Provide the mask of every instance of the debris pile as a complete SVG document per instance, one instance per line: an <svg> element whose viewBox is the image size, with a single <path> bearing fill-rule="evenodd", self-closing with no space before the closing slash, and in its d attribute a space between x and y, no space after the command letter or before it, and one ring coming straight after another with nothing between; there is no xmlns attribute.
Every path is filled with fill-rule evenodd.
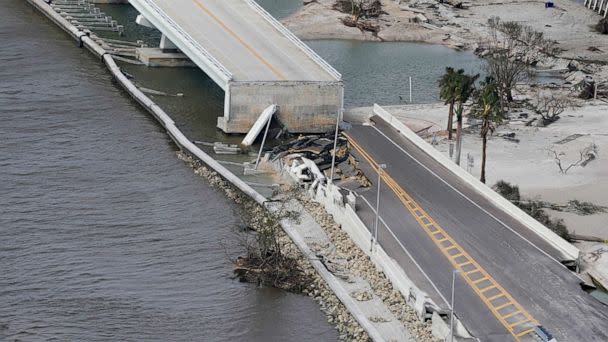
<svg viewBox="0 0 608 342"><path fill-rule="evenodd" d="M292 169L293 173L298 175L299 180L306 182L320 181L330 177L334 145L333 135L328 134L326 135L311 135L301 136L293 140L274 148L271 152L273 162L278 160ZM348 141L345 137L339 136L336 146L335 163L334 173L332 181L341 187L349 189L355 189L361 187L368 187L371 183L364 174L358 167L358 161L349 153Z"/></svg>

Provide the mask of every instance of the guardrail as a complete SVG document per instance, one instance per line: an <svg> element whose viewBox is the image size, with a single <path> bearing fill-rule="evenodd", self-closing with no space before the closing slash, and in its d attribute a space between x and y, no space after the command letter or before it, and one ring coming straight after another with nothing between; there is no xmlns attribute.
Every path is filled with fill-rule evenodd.
<svg viewBox="0 0 608 342"><path fill-rule="evenodd" d="M599 15L603 15L605 19L608 15L608 3L604 0L599 1L599 7L598 4L598 0L585 0L583 4L586 7L594 11L596 11Z"/></svg>
<svg viewBox="0 0 608 342"><path fill-rule="evenodd" d="M216 58L197 42L166 14L166 13L150 0L137 0L138 2L142 2L151 9L155 12L165 21L179 34L211 63L213 67L220 71L225 77L226 82L232 81L233 77L232 73L223 66ZM134 0L129 0L130 2L134 2Z"/></svg>
<svg viewBox="0 0 608 342"><path fill-rule="evenodd" d="M321 57L298 38L289 30L263 8L254 0L243 0L247 3L256 11L268 22L288 39L297 46L326 71L338 80L341 80L342 75Z"/></svg>
<svg viewBox="0 0 608 342"><path fill-rule="evenodd" d="M580 250L531 217L520 209L494 191L457 165L436 149L421 138L408 127L383 108L377 104L374 104L373 113L381 118L400 133L404 137L415 145L437 162L462 180L467 185L489 201L526 227L562 254L564 259L559 261L568 261L578 263L580 255Z"/></svg>

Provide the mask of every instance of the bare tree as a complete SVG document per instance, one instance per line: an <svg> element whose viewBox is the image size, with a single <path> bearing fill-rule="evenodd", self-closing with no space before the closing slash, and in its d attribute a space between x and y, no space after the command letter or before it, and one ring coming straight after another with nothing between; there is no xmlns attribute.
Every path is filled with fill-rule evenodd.
<svg viewBox="0 0 608 342"><path fill-rule="evenodd" d="M546 93L548 94L543 94L539 91L533 103L534 111L541 116L542 120L542 126L548 125L558 120L560 115L564 112L567 107L572 107L572 101L568 97L564 96L560 96L556 95L552 92Z"/></svg>
<svg viewBox="0 0 608 342"><path fill-rule="evenodd" d="M332 8L344 13L348 13L352 15L354 20L356 21L360 18L371 18L378 17L381 13L382 3L378 0L336 0Z"/></svg>
<svg viewBox="0 0 608 342"><path fill-rule="evenodd" d="M492 17L487 21L491 32L486 42L487 52L485 59L484 69L495 81L501 96L501 103L502 107L513 101L513 91L518 83L525 81L530 78L531 67L548 56L553 56L559 52L555 42L545 38L543 33L536 31L530 27L511 21L503 22L497 17Z"/></svg>
<svg viewBox="0 0 608 342"><path fill-rule="evenodd" d="M595 143L591 143L590 145L586 147L579 151L579 157L577 161L572 162L568 165L563 164L562 157L566 154L562 152L560 153L553 148L549 148L548 151L553 157L555 162L558 167L561 174L566 174L571 169L578 166L584 166L592 160L596 159L598 155L599 149Z"/></svg>

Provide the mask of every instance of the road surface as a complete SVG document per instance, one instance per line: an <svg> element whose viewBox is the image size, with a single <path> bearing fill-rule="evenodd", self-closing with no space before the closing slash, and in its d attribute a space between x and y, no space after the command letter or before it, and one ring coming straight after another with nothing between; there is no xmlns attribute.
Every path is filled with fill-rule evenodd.
<svg viewBox="0 0 608 342"><path fill-rule="evenodd" d="M149 0L161 9L166 14L182 29L219 61L233 75L234 81L337 81L337 80L267 21L244 0Z"/></svg>
<svg viewBox="0 0 608 342"><path fill-rule="evenodd" d="M379 232L379 240L389 254L413 273L413 278L440 305L448 308L453 270L459 270L456 285L455 313L472 333L483 341L530 340L530 329L539 324L544 326L560 341L608 341L608 306L603 305L581 289L581 280L558 261L560 254L523 226L469 188L450 172L400 135L379 118L374 117L375 126L354 126L346 133L350 138L352 150L372 182L376 183L376 164L386 163L388 167L382 174L380 215L391 230L381 225ZM368 227L372 227L373 211L368 204L377 201L375 183L372 188L359 194L366 199L358 202L358 209ZM415 270L414 261L423 271Z"/></svg>

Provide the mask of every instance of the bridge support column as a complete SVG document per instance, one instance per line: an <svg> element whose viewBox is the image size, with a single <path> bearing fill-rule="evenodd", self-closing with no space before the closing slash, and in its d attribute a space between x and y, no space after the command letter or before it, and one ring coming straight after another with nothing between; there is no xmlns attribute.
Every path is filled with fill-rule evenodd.
<svg viewBox="0 0 608 342"><path fill-rule="evenodd" d="M162 34L159 47L160 47L161 50L165 52L172 52L177 51L179 50L177 46L172 42L163 34Z"/></svg>
<svg viewBox="0 0 608 342"><path fill-rule="evenodd" d="M272 81L264 82L259 82L231 82L226 89L224 116L218 119L218 127L226 133L247 133L264 110L272 104L278 104L278 111L275 117L290 133L319 133L332 131L335 125L336 117L340 112L343 106L343 82Z"/></svg>
<svg viewBox="0 0 608 342"><path fill-rule="evenodd" d="M160 41L159 48L164 52L175 52L179 50L177 46L167 38L167 36L163 33ZM157 29L150 21L143 16L144 15L139 14L136 18L136 23L142 26L150 28Z"/></svg>
<svg viewBox="0 0 608 342"><path fill-rule="evenodd" d="M139 14L136 18L136 23L139 25L144 26L150 28L156 29L156 28L150 21L146 19L143 15Z"/></svg>

